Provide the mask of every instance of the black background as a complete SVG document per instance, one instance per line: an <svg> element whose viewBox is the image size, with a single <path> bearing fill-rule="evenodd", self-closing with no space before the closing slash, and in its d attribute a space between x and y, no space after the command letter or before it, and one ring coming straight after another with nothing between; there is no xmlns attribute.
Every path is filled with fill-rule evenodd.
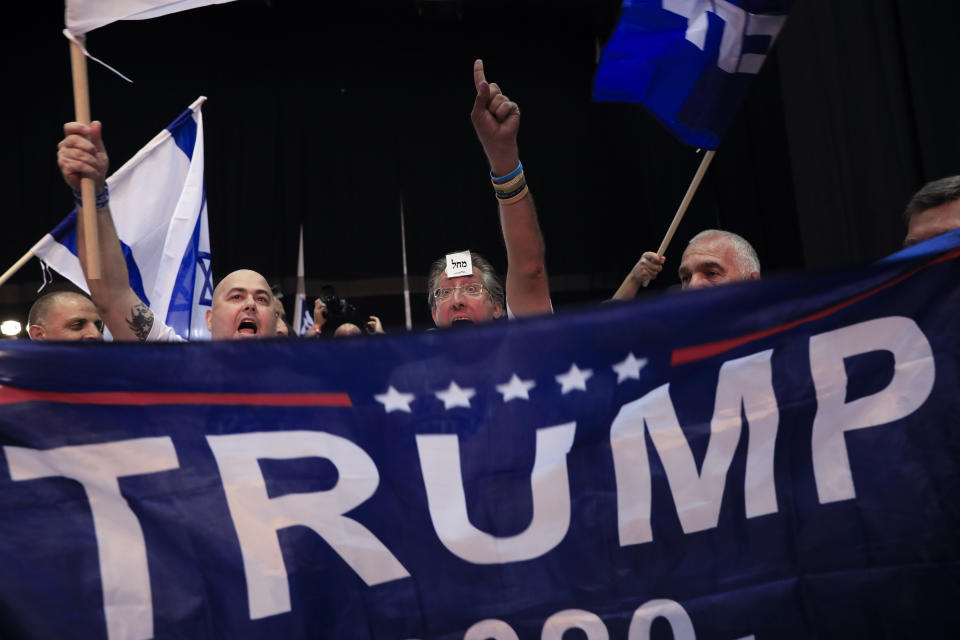
<svg viewBox="0 0 960 640"><path fill-rule="evenodd" d="M206 180L215 278L241 267L253 268L284 289L288 315L292 314L299 224L305 229L307 296L332 283L364 312L380 314L390 332L403 328L400 208L404 209L414 325L429 327L424 277L431 261L449 251L470 248L486 255L502 273L506 265L485 159L468 120L473 98L472 61L483 57L489 77L522 106L520 153L538 206L556 308L597 302L610 296L642 251L656 249L699 161L696 151L679 143L639 105L591 102L591 87L598 49L615 26L620 1L382 0L343 3L243 0L148 20L115 23L88 34L88 48L135 80L132 86L92 62L88 64L93 118L101 120L114 171L200 95L205 95ZM674 285L682 246L701 228L718 227L741 233L756 246L766 274L870 262L897 249L905 232L900 213L912 193L928 180L960 172L960 91L956 47L960 5L953 0L797 0L777 44L726 135L706 179L667 253L667 271L644 296ZM7 25L3 111L9 145L1 156L5 233L0 234L0 270L13 263L73 207L55 164L63 122L73 119L68 46L62 35L62 3L30 3L27 18ZM0 289L0 313L23 320L42 278L34 260Z"/></svg>

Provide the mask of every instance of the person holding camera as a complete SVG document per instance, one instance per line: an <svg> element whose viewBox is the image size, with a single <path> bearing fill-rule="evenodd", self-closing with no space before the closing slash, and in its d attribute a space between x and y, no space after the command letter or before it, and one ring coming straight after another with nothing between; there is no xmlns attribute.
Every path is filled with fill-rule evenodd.
<svg viewBox="0 0 960 640"><path fill-rule="evenodd" d="M507 315L531 315L552 312L545 262L545 247L534 204L520 161L517 140L520 118L519 106L505 95L497 84L487 82L482 59L474 62L473 76L477 93L471 115L473 125L491 168L491 180L498 203L500 222L507 252L506 291L491 265L478 254L470 252L459 254L464 259L452 261L449 256L434 263L428 281L428 297L434 322L439 327L448 327L456 324L486 322ZM458 267L465 263L470 265L465 269Z"/></svg>
<svg viewBox="0 0 960 640"><path fill-rule="evenodd" d="M359 326L353 322L349 321L356 313L356 308L345 299L328 292L317 298L315 302L313 316L314 320L313 324L304 337L319 337L323 335L322 330L331 315L348 319L342 322L333 332L333 337L343 337L362 334L363 332ZM377 316L370 315L368 320L363 324L367 334L385 334L382 323Z"/></svg>

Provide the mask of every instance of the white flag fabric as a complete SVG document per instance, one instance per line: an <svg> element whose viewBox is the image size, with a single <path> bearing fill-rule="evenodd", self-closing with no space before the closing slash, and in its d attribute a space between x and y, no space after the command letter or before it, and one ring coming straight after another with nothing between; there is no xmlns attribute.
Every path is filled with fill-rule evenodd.
<svg viewBox="0 0 960 640"><path fill-rule="evenodd" d="M118 20L136 20L147 19L198 7L215 4L223 4L232 0L66 0L65 9L65 22L68 31L76 37Z"/></svg>
<svg viewBox="0 0 960 640"><path fill-rule="evenodd" d="M300 229L297 274L297 292L295 301L294 320L294 333L298 336L304 336L313 325L312 310L306 306L305 285L304 259L303 238L303 228L301 224Z"/></svg>
<svg viewBox="0 0 960 640"><path fill-rule="evenodd" d="M207 211L204 183L203 127L201 107L206 98L201 96L169 126L160 133L108 179L111 213L125 255L132 288L154 313L182 337L191 340L210 338L205 321L205 311L211 307L213 293ZM55 229L41 239L32 249L34 254L63 276L89 292L77 255L76 242L76 208Z"/></svg>

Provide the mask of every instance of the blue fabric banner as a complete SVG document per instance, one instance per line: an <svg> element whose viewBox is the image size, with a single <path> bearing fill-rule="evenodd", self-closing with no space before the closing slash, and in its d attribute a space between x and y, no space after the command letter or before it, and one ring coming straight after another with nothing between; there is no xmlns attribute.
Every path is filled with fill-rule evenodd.
<svg viewBox="0 0 960 640"><path fill-rule="evenodd" d="M956 637L960 628L960 379L960 231L891 260L853 271L779 278L471 329L326 341L285 340L152 345L0 343L0 638L208 638L485 639L585 637L623 639L859 638Z"/></svg>
<svg viewBox="0 0 960 640"><path fill-rule="evenodd" d="M618 25L606 47L595 77L594 98L599 101L641 102L684 143L715 150L787 17L792 0L624 0Z"/></svg>

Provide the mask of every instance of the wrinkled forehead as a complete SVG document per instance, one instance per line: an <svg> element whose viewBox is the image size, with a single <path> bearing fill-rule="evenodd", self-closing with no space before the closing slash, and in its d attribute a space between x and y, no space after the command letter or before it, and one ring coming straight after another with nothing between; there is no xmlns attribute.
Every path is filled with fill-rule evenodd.
<svg viewBox="0 0 960 640"><path fill-rule="evenodd" d="M264 291L272 296L272 292L264 277L255 271L247 270L239 270L225 276L217 286L214 292L214 299L224 296L228 292L235 289L258 292Z"/></svg>
<svg viewBox="0 0 960 640"><path fill-rule="evenodd" d="M473 275L468 275L450 278L443 272L437 282L437 287L458 286L474 283L483 284L483 279L477 267L473 267Z"/></svg>
<svg viewBox="0 0 960 640"><path fill-rule="evenodd" d="M724 238L707 238L688 245L682 256L680 269L695 269L697 265L712 263L719 264L725 268L730 269L735 267L737 255L734 247L730 241Z"/></svg>

